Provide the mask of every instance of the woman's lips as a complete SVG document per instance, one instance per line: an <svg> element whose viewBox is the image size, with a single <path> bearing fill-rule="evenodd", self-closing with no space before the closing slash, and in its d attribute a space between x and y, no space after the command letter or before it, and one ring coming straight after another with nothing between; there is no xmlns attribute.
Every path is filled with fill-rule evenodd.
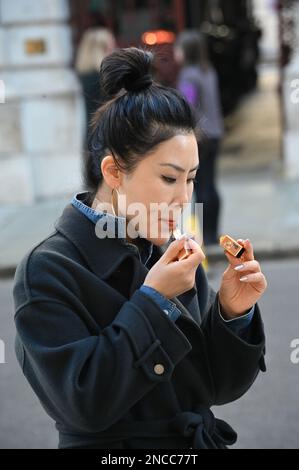
<svg viewBox="0 0 299 470"><path fill-rule="evenodd" d="M174 220L167 220L161 219L161 221L168 225L171 228L175 228L177 224Z"/></svg>

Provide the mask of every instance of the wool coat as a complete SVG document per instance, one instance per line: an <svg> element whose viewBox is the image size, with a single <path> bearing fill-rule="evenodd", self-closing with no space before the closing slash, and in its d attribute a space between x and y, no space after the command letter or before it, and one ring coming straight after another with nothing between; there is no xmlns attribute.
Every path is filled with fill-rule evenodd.
<svg viewBox="0 0 299 470"><path fill-rule="evenodd" d="M55 224L55 230L25 255L16 270L13 289L16 331L15 348L17 358L24 374L48 415L55 421L59 436L59 448L154 448L225 448L236 441L237 435L227 423L214 417L211 406L229 403L239 398L250 388L260 370L265 371L265 336L259 307L257 303L252 321L242 334L237 334L220 318L218 310L218 294L209 286L205 272L200 264L197 270L194 288L172 299L183 314L175 321L171 321L155 301L139 290L150 268L162 255L162 249L155 245L149 266L143 265L137 252L114 238L97 238L94 224L69 203Z"/></svg>

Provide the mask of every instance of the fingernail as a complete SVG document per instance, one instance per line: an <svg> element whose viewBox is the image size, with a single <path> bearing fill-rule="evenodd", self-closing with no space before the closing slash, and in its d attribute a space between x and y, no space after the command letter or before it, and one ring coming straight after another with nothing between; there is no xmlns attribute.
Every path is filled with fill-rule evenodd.
<svg viewBox="0 0 299 470"><path fill-rule="evenodd" d="M244 266L244 264L240 264L242 265L237 265L235 268L234 266L234 270L238 271L242 269Z"/></svg>
<svg viewBox="0 0 299 470"><path fill-rule="evenodd" d="M184 233L179 236L179 240L185 239L183 240L188 240L189 238L188 234L186 232Z"/></svg>
<svg viewBox="0 0 299 470"><path fill-rule="evenodd" d="M245 281L249 278L246 276L242 276L240 279L240 281Z"/></svg>
<svg viewBox="0 0 299 470"><path fill-rule="evenodd" d="M191 238L188 240L189 245L192 247L192 246L197 247L198 245L198 243L194 240Z"/></svg>

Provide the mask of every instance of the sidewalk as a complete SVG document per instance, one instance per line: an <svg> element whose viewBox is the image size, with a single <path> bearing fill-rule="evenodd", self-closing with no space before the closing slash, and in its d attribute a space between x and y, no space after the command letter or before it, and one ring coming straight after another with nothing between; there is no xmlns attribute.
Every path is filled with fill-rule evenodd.
<svg viewBox="0 0 299 470"><path fill-rule="evenodd" d="M259 171L248 171L244 174L223 173L219 179L219 187L222 199L221 228L221 234L228 234L236 238L249 238L252 242L255 250L256 258L270 258L299 256L299 182L287 180L274 169L263 172ZM60 215L64 207L71 200L71 194L68 198L43 202L31 207L4 209L0 209L0 275L8 276L13 274L16 266L29 249L40 241L54 230L54 222ZM223 250L217 246L203 247L209 262L224 259Z"/></svg>
<svg viewBox="0 0 299 470"><path fill-rule="evenodd" d="M4 208L0 208L0 276L4 277L13 275L17 265L30 248L37 244L44 238L54 230L54 223L71 197L56 200L52 200L31 206Z"/></svg>
<svg viewBox="0 0 299 470"><path fill-rule="evenodd" d="M219 187L222 200L221 223L220 221L221 234L228 234L236 238L248 238L252 241L257 259L299 256L299 181L286 179L278 167L273 166L264 171L247 170L245 174L223 174L219 180ZM206 252L210 261L218 259L222 256L222 250L218 247L207 247Z"/></svg>
<svg viewBox="0 0 299 470"><path fill-rule="evenodd" d="M226 126L229 131L225 136L218 168L220 193L223 200L220 228L222 233L226 233L236 238L250 238L255 250L256 258L271 258L299 256L299 180L288 180L284 175L281 157L281 121L279 109L279 101L277 92L279 77L277 68L272 65L260 66L259 75L259 85L256 90L246 97L235 112L226 122ZM217 247L207 250L210 261L223 256Z"/></svg>

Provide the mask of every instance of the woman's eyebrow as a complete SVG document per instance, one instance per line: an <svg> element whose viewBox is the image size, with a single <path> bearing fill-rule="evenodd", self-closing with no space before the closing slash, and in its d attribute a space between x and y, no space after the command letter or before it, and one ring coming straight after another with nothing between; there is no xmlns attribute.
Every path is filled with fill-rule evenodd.
<svg viewBox="0 0 299 470"><path fill-rule="evenodd" d="M180 172L184 172L187 171L183 168L175 164L169 163L161 163L160 166L169 166ZM189 171L189 173L193 171L194 171L199 168L199 163L198 165Z"/></svg>

